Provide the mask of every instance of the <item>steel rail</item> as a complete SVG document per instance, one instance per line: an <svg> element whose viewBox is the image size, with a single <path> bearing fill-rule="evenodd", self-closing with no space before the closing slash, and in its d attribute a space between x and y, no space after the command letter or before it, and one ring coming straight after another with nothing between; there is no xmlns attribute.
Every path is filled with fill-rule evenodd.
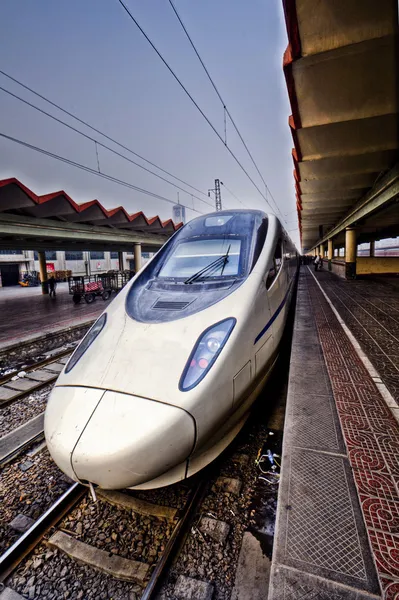
<svg viewBox="0 0 399 600"><path fill-rule="evenodd" d="M183 510L183 512L176 525L167 543L164 551L160 559L157 563L148 583L141 597L141 600L153 600L157 593L165 575L169 564L178 552L180 542L190 523L193 516L205 493L207 485L207 479L203 478L199 483L192 491Z"/></svg>
<svg viewBox="0 0 399 600"><path fill-rule="evenodd" d="M75 348L70 348L45 359L43 359L23 369L26 373L30 372L36 369L58 361L58 359L63 357L73 352ZM0 377L0 386L10 381L18 372L22 370L22 369L16 369L12 371L12 372Z"/></svg>
<svg viewBox="0 0 399 600"><path fill-rule="evenodd" d="M40 542L49 529L57 524L77 503L90 490L85 486L75 483L11 546L0 557L0 583L4 582L7 577L12 573ZM207 489L208 478L204 478L192 490L180 517L152 574L140 600L154 600L154 599L167 572L167 568L172 560L178 553L181 542Z"/></svg>
<svg viewBox="0 0 399 600"><path fill-rule="evenodd" d="M36 386L27 390L22 390L16 395L8 399L0 400L0 410L18 401L35 392L40 390L48 385L53 384L57 379L60 373L54 373L54 376L43 382L38 381ZM53 363L58 362L58 359L72 353L71 348L69 350L56 355L56 358L47 359L34 364L26 369L26 373L32 372L40 367L44 367ZM12 378L18 371L17 369L13 374L7 375L7 378L0 378L0 388L10 382Z"/></svg>
<svg viewBox="0 0 399 600"><path fill-rule="evenodd" d="M88 491L87 488L76 482L48 509L35 522L17 541L0 556L0 582L3 582L19 565L26 556L39 544L46 532L63 518Z"/></svg>
<svg viewBox="0 0 399 600"><path fill-rule="evenodd" d="M28 439L24 440L18 447L13 449L7 454L1 458L0 463L0 468L2 468L6 465L11 461L17 457L32 445L37 442L43 441L44 437L44 429L34 435Z"/></svg>

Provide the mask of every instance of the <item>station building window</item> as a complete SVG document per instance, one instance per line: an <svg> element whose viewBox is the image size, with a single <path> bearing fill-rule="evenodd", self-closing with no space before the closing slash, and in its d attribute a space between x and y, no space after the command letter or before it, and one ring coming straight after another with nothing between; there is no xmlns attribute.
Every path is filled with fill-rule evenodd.
<svg viewBox="0 0 399 600"><path fill-rule="evenodd" d="M283 260L282 259L282 241L280 238L277 243L273 259L273 262L268 275L266 284L266 288L269 289L277 277L281 268Z"/></svg>
<svg viewBox="0 0 399 600"><path fill-rule="evenodd" d="M57 260L57 255L56 251L45 251L45 256L46 260ZM39 259L38 252L36 251L34 251L34 260L38 260Z"/></svg>
<svg viewBox="0 0 399 600"><path fill-rule="evenodd" d="M105 253L103 252L95 251L91 251L90 254L90 258L93 260L103 260L105 256Z"/></svg>
<svg viewBox="0 0 399 600"><path fill-rule="evenodd" d="M79 261L83 260L83 252L81 251L66 251L65 254L65 259L68 261Z"/></svg>

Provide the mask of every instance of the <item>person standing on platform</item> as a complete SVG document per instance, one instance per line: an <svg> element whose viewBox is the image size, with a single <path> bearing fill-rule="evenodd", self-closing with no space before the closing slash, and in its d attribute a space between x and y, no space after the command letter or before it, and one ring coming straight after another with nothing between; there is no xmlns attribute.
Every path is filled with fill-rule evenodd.
<svg viewBox="0 0 399 600"><path fill-rule="evenodd" d="M321 259L320 255L317 255L314 262L315 270L316 272L319 268L319 264L320 266Z"/></svg>
<svg viewBox="0 0 399 600"><path fill-rule="evenodd" d="M56 297L56 282L54 276L51 276L49 280L49 293L50 297Z"/></svg>

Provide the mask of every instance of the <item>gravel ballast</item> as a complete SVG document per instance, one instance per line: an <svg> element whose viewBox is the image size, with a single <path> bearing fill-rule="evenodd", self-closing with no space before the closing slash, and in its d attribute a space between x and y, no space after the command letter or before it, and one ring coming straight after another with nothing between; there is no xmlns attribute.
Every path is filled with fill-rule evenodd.
<svg viewBox="0 0 399 600"><path fill-rule="evenodd" d="M45 410L47 401L54 384L50 384L45 387L35 392L33 392L28 396L19 400L0 410L0 437L4 436L39 414Z"/></svg>
<svg viewBox="0 0 399 600"><path fill-rule="evenodd" d="M21 533L14 530L8 525L19 513L35 520L71 485L71 481L60 471L51 458L48 452L45 448L35 456L31 457L25 454L4 467L1 472L0 485L0 552L2 552L18 539Z"/></svg>

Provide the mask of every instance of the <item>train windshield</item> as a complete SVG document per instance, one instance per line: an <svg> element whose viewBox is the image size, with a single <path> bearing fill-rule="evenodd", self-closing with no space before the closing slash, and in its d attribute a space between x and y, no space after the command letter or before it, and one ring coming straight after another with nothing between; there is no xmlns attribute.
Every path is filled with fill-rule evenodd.
<svg viewBox="0 0 399 600"><path fill-rule="evenodd" d="M126 297L126 310L128 315L136 320L144 322L163 322L182 318L195 313L221 300L230 294L242 284L251 272L264 246L268 225L267 214L256 210L226 210L193 219L183 227L167 242L134 280Z"/></svg>
<svg viewBox="0 0 399 600"><path fill-rule="evenodd" d="M232 277L240 275L241 240L227 237L211 237L213 238L185 241L177 245L171 255L167 258L158 275L159 278L191 278L198 275L198 279L208 279L212 277Z"/></svg>

